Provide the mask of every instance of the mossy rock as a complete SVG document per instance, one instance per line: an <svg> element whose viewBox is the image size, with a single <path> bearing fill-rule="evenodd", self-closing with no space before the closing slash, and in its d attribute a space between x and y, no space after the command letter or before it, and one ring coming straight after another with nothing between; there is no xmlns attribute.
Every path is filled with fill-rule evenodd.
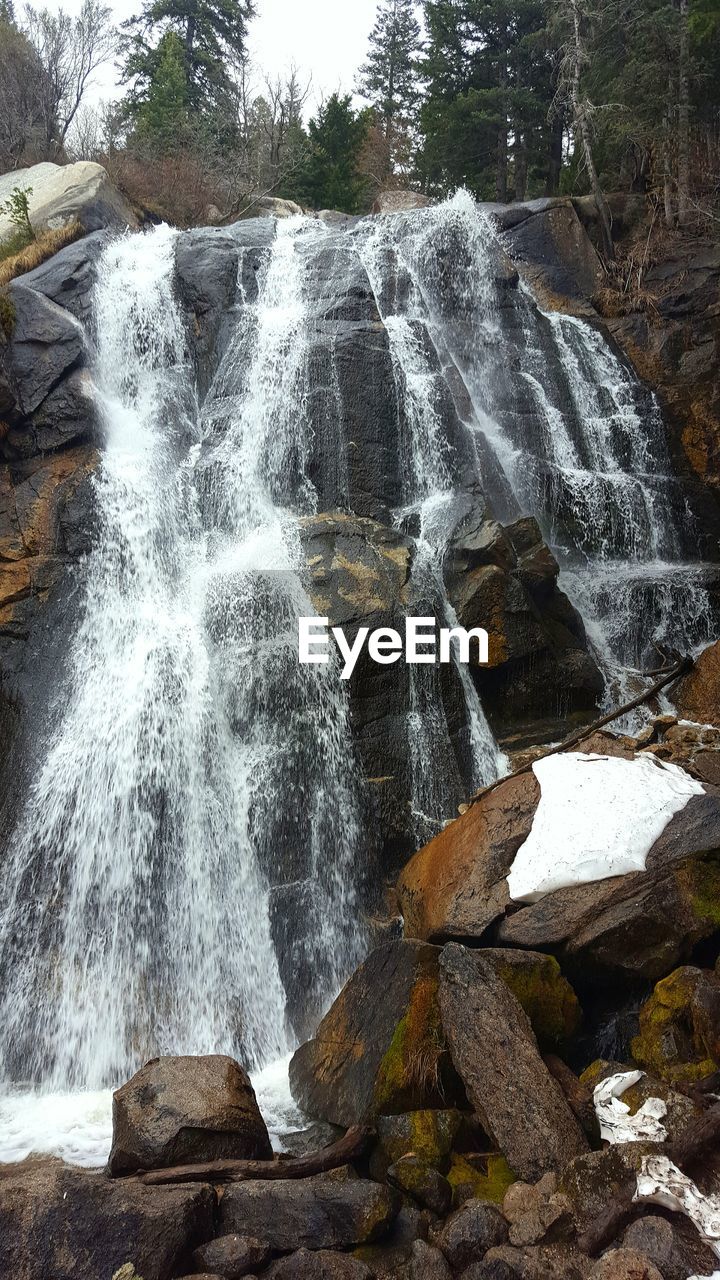
<svg viewBox="0 0 720 1280"><path fill-rule="evenodd" d="M634 1059L642 1067L653 1072L671 1083L689 1083L703 1079L717 1071L720 1064L720 982L714 973L690 966L683 966L656 984L653 993L641 1008L639 1015L639 1034L632 1040L631 1051Z"/></svg>
<svg viewBox="0 0 720 1280"><path fill-rule="evenodd" d="M406 1012L397 1024L391 1041L381 1061L375 1080L373 1108L376 1115L394 1113L411 1105L419 1098L442 1098L442 1064L448 1058L440 1016L437 975L427 974L421 976L412 988Z"/></svg>
<svg viewBox="0 0 720 1280"><path fill-rule="evenodd" d="M453 1153L450 1168L446 1176L453 1190L453 1207L457 1208L468 1199L475 1198L492 1202L501 1205L508 1187L517 1181L517 1176L509 1166L504 1156L499 1153L489 1153L481 1157L473 1156L473 1163L466 1157L458 1153Z"/></svg>
<svg viewBox="0 0 720 1280"><path fill-rule="evenodd" d="M462 1123L462 1113L456 1109L424 1109L399 1114L379 1117L377 1123L378 1142L371 1158L371 1173L380 1179L384 1178L388 1167L407 1154L413 1153L443 1173L448 1170L453 1143Z"/></svg>
<svg viewBox="0 0 720 1280"><path fill-rule="evenodd" d="M551 1049L561 1046L576 1034L582 1018L582 1011L574 990L562 973L558 962L554 956L536 952L507 949L482 950L482 955L492 964L495 971L516 997L527 1015L541 1047Z"/></svg>

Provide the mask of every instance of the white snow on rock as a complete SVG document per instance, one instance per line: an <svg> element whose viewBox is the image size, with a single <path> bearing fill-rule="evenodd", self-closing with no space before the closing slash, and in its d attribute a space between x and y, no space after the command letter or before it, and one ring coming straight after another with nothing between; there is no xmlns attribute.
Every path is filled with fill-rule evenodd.
<svg viewBox="0 0 720 1280"><path fill-rule="evenodd" d="M657 760L653 755L639 754L633 759L570 752L556 754L535 762L532 767L542 790L530 834L516 854L508 878L509 894L514 901L533 902L558 889L644 870L647 854L672 817L686 806L692 796L704 794L703 786L678 766Z"/></svg>
<svg viewBox="0 0 720 1280"><path fill-rule="evenodd" d="M720 1256L720 1195L703 1195L696 1185L665 1156L643 1156L634 1200L657 1204L676 1212L684 1213L694 1224L703 1240ZM714 1277L720 1276L720 1272L715 1272ZM694 1280L703 1280L697 1276Z"/></svg>
<svg viewBox="0 0 720 1280"><path fill-rule="evenodd" d="M663 1142L668 1135L661 1121L667 1112L666 1102L658 1098L648 1098L634 1115L630 1115L630 1107L620 1100L623 1093L639 1081L645 1073L639 1070L610 1075L596 1086L593 1097L595 1109L599 1124L601 1138L614 1144L641 1140Z"/></svg>

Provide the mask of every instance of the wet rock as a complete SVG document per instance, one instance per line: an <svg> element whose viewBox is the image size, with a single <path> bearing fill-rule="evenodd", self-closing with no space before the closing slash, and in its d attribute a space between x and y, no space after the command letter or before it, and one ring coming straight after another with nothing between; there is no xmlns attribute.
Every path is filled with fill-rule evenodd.
<svg viewBox="0 0 720 1280"><path fill-rule="evenodd" d="M111 1181L103 1174L64 1165L60 1160L30 1160L0 1168L0 1276L21 1280L106 1280L131 1259L142 1280L167 1280L183 1271L191 1250L212 1234L215 1196L209 1186L146 1187L134 1179Z"/></svg>
<svg viewBox="0 0 720 1280"><path fill-rule="evenodd" d="M451 1280L451 1271L443 1254L439 1249L432 1246L423 1241L417 1241L413 1244L407 1270L408 1280Z"/></svg>
<svg viewBox="0 0 720 1280"><path fill-rule="evenodd" d="M444 948L440 960L440 1004L442 1023L454 1065L465 1085L468 1097L483 1125L520 1177L533 1181L549 1170L558 1170L574 1157L587 1149L587 1141L555 1080L551 1077L540 1056L530 1024L519 1003L483 957L453 943Z"/></svg>
<svg viewBox="0 0 720 1280"><path fill-rule="evenodd" d="M27 458L61 449L72 443L96 441L99 436L100 428L92 381L88 371L84 369L74 369L59 382L42 401L31 417L11 426L3 442L3 452L7 458Z"/></svg>
<svg viewBox="0 0 720 1280"><path fill-rule="evenodd" d="M529 282L545 307L585 315L592 313L587 301L604 282L604 272L599 258L570 200L565 197L496 208L500 225L506 228L505 243L524 279Z"/></svg>
<svg viewBox="0 0 720 1280"><path fill-rule="evenodd" d="M167 1057L151 1060L113 1095L113 1141L108 1164L110 1172L116 1175L139 1169L152 1169L224 1158L272 1158L272 1147L248 1077L241 1066L229 1057L215 1055L204 1057Z"/></svg>
<svg viewBox="0 0 720 1280"><path fill-rule="evenodd" d="M709 723L720 724L720 641L716 641L702 652L697 659L693 670L680 681L673 692L673 699L681 717L702 724Z"/></svg>
<svg viewBox="0 0 720 1280"><path fill-rule="evenodd" d="M636 1186L643 1155L657 1151L657 1147L646 1141L608 1145L600 1151L592 1151L571 1161L561 1174L559 1181L559 1191L568 1198L578 1235L594 1225L598 1219L616 1199L630 1203Z"/></svg>
<svg viewBox="0 0 720 1280"><path fill-rule="evenodd" d="M426 1109L378 1117L377 1122L378 1146L373 1156L373 1167L383 1174L387 1167L411 1152L427 1163L443 1172L448 1169L453 1142L462 1122L462 1115L457 1109Z"/></svg>
<svg viewBox="0 0 720 1280"><path fill-rule="evenodd" d="M716 973L685 965L656 984L653 994L639 1010L639 1033L631 1043L632 1056L639 1065L671 1082L691 1082L711 1076L720 1066L720 978Z"/></svg>
<svg viewBox="0 0 720 1280"><path fill-rule="evenodd" d="M590 1280L666 1280L654 1264L646 1256L633 1249L621 1248L612 1250L604 1255L595 1265L590 1273Z"/></svg>
<svg viewBox="0 0 720 1280"><path fill-rule="evenodd" d="M441 1028L438 1000L438 950L426 944L408 940L389 942L376 949L354 973L318 1027L315 1038L299 1048L290 1062L290 1085L297 1103L309 1114L347 1127L375 1116L418 1108L443 1107L462 1096L462 1090L450 1061Z"/></svg>
<svg viewBox="0 0 720 1280"><path fill-rule="evenodd" d="M323 1250L313 1252L306 1249L301 1249L296 1252L274 1262L262 1275L270 1280L373 1280L373 1273L366 1264L355 1258Z"/></svg>
<svg viewBox="0 0 720 1280"><path fill-rule="evenodd" d="M407 1153L387 1169L387 1179L389 1183L409 1195L422 1206L438 1216L446 1215L451 1206L453 1193L450 1183L430 1164L416 1154Z"/></svg>
<svg viewBox="0 0 720 1280"><path fill-rule="evenodd" d="M16 390L18 412L24 416L33 413L67 371L84 355L84 332L81 324L68 312L22 283L15 282L9 287L17 317L5 359L10 378Z"/></svg>
<svg viewBox="0 0 720 1280"><path fill-rule="evenodd" d="M408 1200L401 1207L388 1232L377 1243L361 1245L353 1251L353 1256L363 1261L380 1280L386 1277L406 1277L405 1269L416 1241L427 1241L431 1216L428 1212Z"/></svg>
<svg viewBox="0 0 720 1280"><path fill-rule="evenodd" d="M268 1245L263 1241L250 1236L234 1234L217 1237L193 1252L192 1261L197 1270L219 1275L228 1280L238 1280L256 1270L261 1270L270 1259L271 1251Z"/></svg>
<svg viewBox="0 0 720 1280"><path fill-rule="evenodd" d="M508 1227L497 1206L478 1200L469 1200L461 1208L454 1212L434 1238L434 1242L441 1251L454 1271L461 1270L472 1262L481 1258L491 1248L507 1241Z"/></svg>
<svg viewBox="0 0 720 1280"><path fill-rule="evenodd" d="M66 246L42 264L22 276L22 284L45 297L67 311L86 326L91 319L93 295L96 282L98 261L110 238L107 231L101 230L88 235Z"/></svg>
<svg viewBox="0 0 720 1280"><path fill-rule="evenodd" d="M531 772L503 782L481 798L415 855L403 869L398 880L398 893L407 936L437 941L450 937L480 940L495 920L503 914L510 901L506 878L516 853L529 834L540 793L539 785Z"/></svg>
<svg viewBox="0 0 720 1280"><path fill-rule="evenodd" d="M266 1242L273 1250L286 1251L302 1248L311 1250L342 1249L377 1240L386 1234L398 1212L400 1201L398 1194L387 1187L362 1179L341 1180L323 1177L296 1181L252 1181L232 1184L225 1189L219 1208L220 1229L224 1233L248 1233Z"/></svg>

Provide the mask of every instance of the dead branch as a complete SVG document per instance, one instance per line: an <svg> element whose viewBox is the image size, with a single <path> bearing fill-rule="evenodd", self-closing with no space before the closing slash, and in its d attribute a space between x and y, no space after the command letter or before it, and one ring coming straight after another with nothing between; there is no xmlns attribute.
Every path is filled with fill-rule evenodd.
<svg viewBox="0 0 720 1280"><path fill-rule="evenodd" d="M279 1157L269 1160L220 1160L203 1163L183 1165L146 1172L142 1177L142 1182L148 1185L156 1185L195 1182L231 1182L258 1179L269 1180L308 1178L342 1166L362 1157L367 1150L373 1135L373 1129L357 1126L349 1129L343 1137L321 1150L294 1158Z"/></svg>

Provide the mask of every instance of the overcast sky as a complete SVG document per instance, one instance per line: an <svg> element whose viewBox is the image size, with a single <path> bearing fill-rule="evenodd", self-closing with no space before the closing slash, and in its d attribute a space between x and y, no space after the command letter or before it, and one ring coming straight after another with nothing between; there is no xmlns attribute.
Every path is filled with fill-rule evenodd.
<svg viewBox="0 0 720 1280"><path fill-rule="evenodd" d="M294 62L307 79L312 74L312 102L337 90L352 92L356 70L365 57L368 36L374 22L378 0L257 0L257 17L250 28L250 49L258 73L281 74ZM92 95L94 99L112 96L117 76L111 67L98 72ZM140 10L140 0L108 0L119 22ZM79 8L82 0L44 0L48 7L54 9L62 7L74 14Z"/></svg>

